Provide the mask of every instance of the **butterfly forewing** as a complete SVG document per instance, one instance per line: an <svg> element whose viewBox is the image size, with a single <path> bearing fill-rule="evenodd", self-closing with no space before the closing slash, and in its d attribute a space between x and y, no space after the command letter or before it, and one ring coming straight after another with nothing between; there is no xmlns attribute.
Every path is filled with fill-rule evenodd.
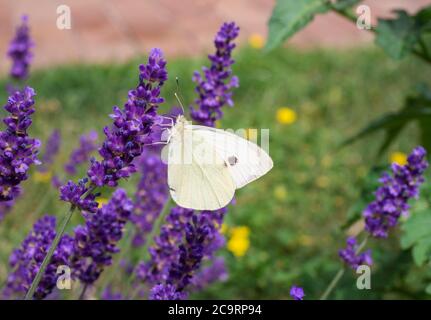
<svg viewBox="0 0 431 320"><path fill-rule="evenodd" d="M169 144L168 165L168 182L171 195L175 202L182 207L200 210L215 210L224 207L232 200L236 186L227 165L223 158L219 155L213 143L208 143L206 136L193 131L192 127L188 126L183 129L178 131L172 138Z"/></svg>
<svg viewBox="0 0 431 320"><path fill-rule="evenodd" d="M193 134L201 136L207 144L213 145L216 152L228 166L229 171L237 189L240 188L266 174L273 166L273 161L265 151L254 143L243 138L233 133L218 129L202 126L192 125Z"/></svg>

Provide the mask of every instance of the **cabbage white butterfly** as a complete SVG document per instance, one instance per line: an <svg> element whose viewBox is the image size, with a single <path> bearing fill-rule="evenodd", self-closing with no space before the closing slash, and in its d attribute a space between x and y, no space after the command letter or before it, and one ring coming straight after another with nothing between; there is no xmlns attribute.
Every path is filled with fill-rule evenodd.
<svg viewBox="0 0 431 320"><path fill-rule="evenodd" d="M233 198L236 189L240 188L266 174L273 166L273 161L265 151L252 142L232 133L206 126L192 125L184 116L179 115L175 124L172 128L167 143L167 155L163 156L168 165L168 184L172 198L181 207L199 210L216 210L228 205Z"/></svg>

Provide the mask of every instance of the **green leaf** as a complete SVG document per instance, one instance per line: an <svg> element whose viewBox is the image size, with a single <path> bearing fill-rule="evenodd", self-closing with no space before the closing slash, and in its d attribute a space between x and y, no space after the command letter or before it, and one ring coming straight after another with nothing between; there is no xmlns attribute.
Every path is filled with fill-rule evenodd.
<svg viewBox="0 0 431 320"><path fill-rule="evenodd" d="M425 262L429 260L431 251L431 234L428 238L420 240L413 248L412 253L414 261L417 266L422 266Z"/></svg>
<svg viewBox="0 0 431 320"><path fill-rule="evenodd" d="M412 247L412 254L414 261L416 265L421 266L431 258L431 212L428 208L427 210L418 211L413 213L412 216L402 225L403 234L401 238L401 244L402 248L406 249Z"/></svg>
<svg viewBox="0 0 431 320"><path fill-rule="evenodd" d="M396 10L397 18L393 19L379 19L376 31L376 44L383 48L389 56L395 59L401 59L413 51L420 41L423 35L431 30L431 7L428 7L418 12L415 16L411 16L405 10Z"/></svg>
<svg viewBox="0 0 431 320"><path fill-rule="evenodd" d="M361 1L363 0L338 0L337 2L333 3L332 7L337 10L345 10L355 5Z"/></svg>
<svg viewBox="0 0 431 320"><path fill-rule="evenodd" d="M282 42L290 37L300 30L313 20L315 14L327 12L330 8L330 4L325 0L277 0L276 4L273 10L272 15L268 23L269 27L269 34L266 46L266 50L271 50L279 46Z"/></svg>

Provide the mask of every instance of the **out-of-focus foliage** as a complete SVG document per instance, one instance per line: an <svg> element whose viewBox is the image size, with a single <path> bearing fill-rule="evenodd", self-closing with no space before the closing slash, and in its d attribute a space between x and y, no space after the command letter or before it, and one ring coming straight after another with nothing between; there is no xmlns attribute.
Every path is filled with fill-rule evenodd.
<svg viewBox="0 0 431 320"><path fill-rule="evenodd" d="M404 234L401 240L401 244L403 248L412 248L412 254L415 262L418 266L422 266L431 259L431 209L424 209L426 210L416 211L406 222L403 227Z"/></svg>
<svg viewBox="0 0 431 320"><path fill-rule="evenodd" d="M271 50L278 46L303 28L312 21L315 15L325 13L331 10L346 10L361 1L359 0L338 0L334 2L327 0L277 0L277 1L268 24L269 30L268 40L266 46L266 50Z"/></svg>
<svg viewBox="0 0 431 320"><path fill-rule="evenodd" d="M376 33L375 42L393 59L401 59L413 53L427 63L431 63L431 6L427 6L412 16L403 10L396 10L397 17L389 19L379 19L376 27L370 29ZM278 0L275 6L269 23L269 38L266 49L272 49L280 44L311 22L315 14L325 13L331 10L345 17L355 23L356 19L351 10L361 1L353 0L341 0L334 2L322 0ZM409 122L417 122L421 131L419 143L430 151L431 145L431 115L430 90L427 86L422 84L416 94L407 98L403 108L398 112L389 113L371 122L356 135L346 140L343 145L349 144L372 133L381 130L385 132L385 137L379 150L378 155L382 154L399 135Z"/></svg>
<svg viewBox="0 0 431 320"><path fill-rule="evenodd" d="M417 87L416 92L405 99L404 107L400 110L396 112L388 113L372 121L363 129L359 133L348 139L344 143L345 146L359 139L381 130L385 132L385 138L379 149L379 155L381 155L399 135L406 126L411 123L414 123L418 125L420 130L419 143L428 150L431 150L431 91L426 84L422 84Z"/></svg>
<svg viewBox="0 0 431 320"><path fill-rule="evenodd" d="M315 14L326 12L330 8L326 0L304 0L300 1L294 0L278 0L276 4L272 15L269 22L269 36L266 47L269 50L273 49L277 46L284 40L290 37L304 27L311 21L313 20Z"/></svg>
<svg viewBox="0 0 431 320"><path fill-rule="evenodd" d="M418 49L423 55L428 56L428 50L431 50L429 43L426 43L426 38L431 31L431 7L428 7L421 10L415 15L409 15L405 10L396 10L397 17L393 19L379 19L379 20L376 30L376 43L385 50L386 53L391 57L395 59L400 59Z"/></svg>

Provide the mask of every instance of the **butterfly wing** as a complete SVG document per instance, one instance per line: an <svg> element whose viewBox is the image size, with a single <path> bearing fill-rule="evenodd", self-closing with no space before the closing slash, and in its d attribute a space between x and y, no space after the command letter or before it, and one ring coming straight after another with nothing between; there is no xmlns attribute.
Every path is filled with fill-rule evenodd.
<svg viewBox="0 0 431 320"><path fill-rule="evenodd" d="M183 134L174 135L168 145L168 182L172 198L179 206L199 210L216 210L226 206L232 200L236 187L228 167L226 163L218 153L213 144L206 141L206 137L194 132L191 127L185 127Z"/></svg>
<svg viewBox="0 0 431 320"><path fill-rule="evenodd" d="M192 129L194 134L203 137L206 143L213 145L217 153L228 165L229 171L237 189L242 187L266 174L273 166L273 161L265 151L254 143L235 134L227 131L209 127L194 125L189 125Z"/></svg>

